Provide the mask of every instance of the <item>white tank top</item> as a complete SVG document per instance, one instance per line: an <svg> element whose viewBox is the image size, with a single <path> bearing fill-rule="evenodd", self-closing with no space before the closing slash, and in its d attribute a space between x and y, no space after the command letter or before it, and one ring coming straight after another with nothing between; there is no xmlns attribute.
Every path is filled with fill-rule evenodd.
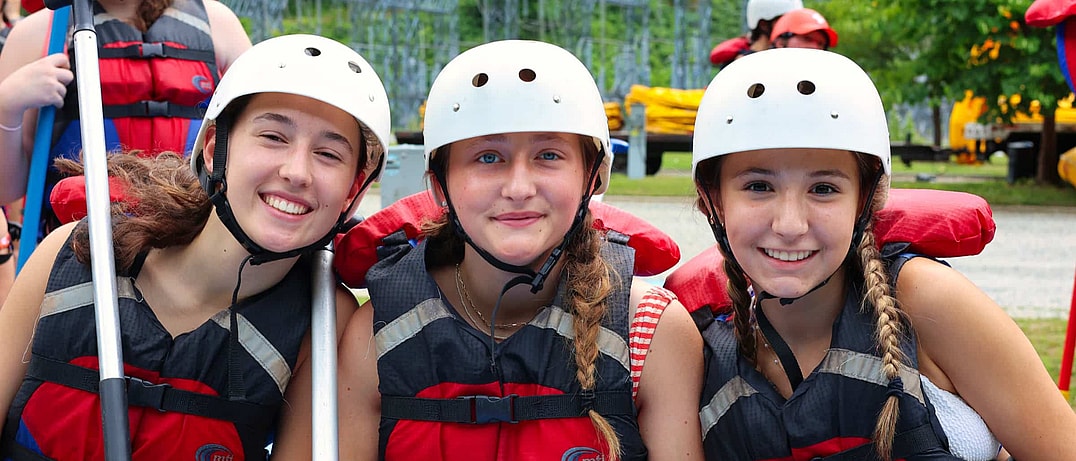
<svg viewBox="0 0 1076 461"><path fill-rule="evenodd" d="M986 461L995 460L1000 449L1000 445L980 415L959 396L942 389L933 384L926 376L921 376L923 390L934 408L941 425L948 439L951 453L960 458L970 461Z"/></svg>

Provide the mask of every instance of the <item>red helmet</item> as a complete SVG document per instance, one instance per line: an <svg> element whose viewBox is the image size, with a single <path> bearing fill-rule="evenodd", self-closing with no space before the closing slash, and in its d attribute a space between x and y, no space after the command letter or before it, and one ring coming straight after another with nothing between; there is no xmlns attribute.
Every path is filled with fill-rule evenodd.
<svg viewBox="0 0 1076 461"><path fill-rule="evenodd" d="M836 46L838 41L838 35L829 25L825 18L815 10L807 8L800 9L791 11L781 16L774 24L771 34L771 42L776 42L779 37L791 35L806 35L816 31L822 31L826 34L828 41L828 47L832 48Z"/></svg>

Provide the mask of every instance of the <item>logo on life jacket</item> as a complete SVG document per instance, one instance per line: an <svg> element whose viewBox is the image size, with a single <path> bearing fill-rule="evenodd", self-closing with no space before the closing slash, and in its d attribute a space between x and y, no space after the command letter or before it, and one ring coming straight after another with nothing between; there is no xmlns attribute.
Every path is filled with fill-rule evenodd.
<svg viewBox="0 0 1076 461"><path fill-rule="evenodd" d="M204 94L209 94L213 92L213 81L201 75L197 75L192 78L192 83L194 87L200 92Z"/></svg>
<svg viewBox="0 0 1076 461"><path fill-rule="evenodd" d="M217 444L206 444L199 448L196 453L195 461L233 461L233 454L227 447Z"/></svg>
<svg viewBox="0 0 1076 461"><path fill-rule="evenodd" d="M604 456L597 450L587 447L577 447L568 450L562 456L561 461L604 461Z"/></svg>

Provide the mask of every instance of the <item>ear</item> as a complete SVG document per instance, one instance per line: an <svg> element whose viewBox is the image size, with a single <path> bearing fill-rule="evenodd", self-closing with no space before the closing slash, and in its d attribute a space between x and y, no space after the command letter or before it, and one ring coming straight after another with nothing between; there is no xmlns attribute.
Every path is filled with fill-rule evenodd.
<svg viewBox="0 0 1076 461"><path fill-rule="evenodd" d="M213 159L215 150L216 138L216 130L217 128L215 122L206 122L211 124L207 128L203 141L204 145L201 153L205 169L207 174L211 175L213 171Z"/></svg>
<svg viewBox="0 0 1076 461"><path fill-rule="evenodd" d="M361 171L356 177L350 187L347 197L348 197L343 206L341 213L346 212L352 205L355 200L361 200L359 194L366 177L366 171Z"/></svg>
<svg viewBox="0 0 1076 461"><path fill-rule="evenodd" d="M443 187L437 179L436 175L435 175L428 171L426 175L429 181L429 189L431 192L436 204L446 203L446 195Z"/></svg>

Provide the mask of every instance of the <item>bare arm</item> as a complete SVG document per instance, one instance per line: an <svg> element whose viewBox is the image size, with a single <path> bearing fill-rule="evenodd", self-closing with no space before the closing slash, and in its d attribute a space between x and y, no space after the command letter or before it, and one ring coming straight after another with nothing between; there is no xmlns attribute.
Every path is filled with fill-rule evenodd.
<svg viewBox="0 0 1076 461"><path fill-rule="evenodd" d="M1032 345L1020 329L994 301L956 270L923 258L916 258L905 264L898 280L898 298L904 311L908 313L918 337L921 372L943 389L956 392L981 415L997 438L1014 457L1022 461L1076 459L1076 415L1058 391Z"/></svg>
<svg viewBox="0 0 1076 461"><path fill-rule="evenodd" d="M277 437L273 447L272 458L286 460L309 460L312 456L313 392L319 392L319 389L314 389L310 359L310 341L309 334L303 344L299 361L295 373L286 390L285 401ZM337 342L342 338L344 328L357 307L356 299L351 292L342 287L338 287L336 295L337 319Z"/></svg>
<svg viewBox="0 0 1076 461"><path fill-rule="evenodd" d="M205 5L210 25L219 73L223 74L241 53L253 46L248 36L237 16L223 3L216 1L206 1Z"/></svg>
<svg viewBox="0 0 1076 461"><path fill-rule="evenodd" d="M42 57L51 22L52 12L48 10L41 10L20 21L11 31L0 57L0 126L0 175L0 203L9 203L25 194L29 163L38 108L49 105L61 107L66 93L66 85L75 77L70 70L67 57L62 54Z"/></svg>
<svg viewBox="0 0 1076 461"><path fill-rule="evenodd" d="M49 234L36 249L23 268L0 312L0 414L6 415L25 374L29 358L30 346L51 269L56 256L74 227L73 223L64 226ZM0 431L5 421L0 418Z"/></svg>
<svg viewBox="0 0 1076 461"><path fill-rule="evenodd" d="M658 461L669 460L702 459L702 437L698 410L703 378L702 338L684 306L675 300L665 310L658 323L641 374L637 398L638 418L642 437L652 460ZM649 286L641 281L634 281L632 288L632 301L637 304L637 293L645 292Z"/></svg>
<svg viewBox="0 0 1076 461"><path fill-rule="evenodd" d="M378 436L380 417L380 395L378 389L377 360L377 352L373 342L373 306L367 301L352 318L346 330L340 347L338 379L340 430L340 460L375 460L378 454Z"/></svg>

